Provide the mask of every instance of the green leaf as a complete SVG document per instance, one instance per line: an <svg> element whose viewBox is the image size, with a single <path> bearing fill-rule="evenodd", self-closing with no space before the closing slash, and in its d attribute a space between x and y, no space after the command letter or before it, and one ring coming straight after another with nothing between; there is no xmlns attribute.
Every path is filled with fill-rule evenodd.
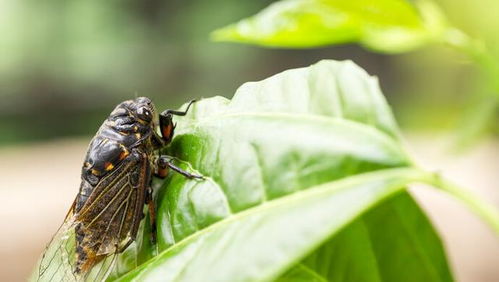
<svg viewBox="0 0 499 282"><path fill-rule="evenodd" d="M393 53L409 51L423 45L440 39L446 27L446 22L441 12L433 3L423 0L417 1L415 5L408 1L402 0L352 0L348 1L340 0L284 0L272 4L257 14L239 22L217 30L213 32L212 39L219 41L228 41L248 43L271 47L305 48L346 43L358 43L368 48L381 52Z"/></svg>
<svg viewBox="0 0 499 282"><path fill-rule="evenodd" d="M441 242L427 219L404 188L412 181L436 181L433 176L415 169L401 145L397 126L375 79L351 62L322 61L310 67L286 71L262 81L247 83L240 87L231 101L221 97L204 99L196 103L186 117L177 119L176 137L165 153L174 156L178 166L205 176L204 180L190 180L178 174L171 174L157 191L157 246L150 245L148 223L144 222L138 241L118 257L118 267L110 278L125 281L206 281L207 277L212 281L312 280L323 281L385 281L452 281Z"/></svg>
<svg viewBox="0 0 499 282"><path fill-rule="evenodd" d="M374 205L404 189L405 184L426 178L426 174L414 169L388 169L382 171L355 176L314 187L267 203L240 213L217 223L183 240L140 267L121 278L120 281L203 281L208 277L213 281L257 281L272 280L319 245ZM399 269L391 272L398 273L398 278L410 276ZM449 276L442 280L438 277L429 277L433 281L450 281ZM387 253L389 245L382 248ZM438 266L430 266L438 270ZM341 272L342 268L334 269Z"/></svg>
<svg viewBox="0 0 499 282"><path fill-rule="evenodd" d="M327 282L328 280L324 277L319 274L314 270L300 263L298 264L288 271L282 276L275 280L277 282L301 282L305 281L316 282Z"/></svg>
<svg viewBox="0 0 499 282"><path fill-rule="evenodd" d="M404 193L391 198L376 208L371 210L354 222L301 262L299 266L306 266L308 273L312 272L328 281L402 281L452 281L449 271L441 271L447 269L443 255L442 247L433 243L439 241L438 237L432 228L427 219L408 194ZM412 273L408 277L406 273ZM426 265L422 269L421 265ZM399 271L403 269L403 274ZM387 249L388 244L391 248Z"/></svg>
<svg viewBox="0 0 499 282"><path fill-rule="evenodd" d="M342 245L336 256L346 260L320 266L333 268L340 273L350 273L351 269L379 273L367 282L380 277L385 281L401 281L408 275L397 270L398 276L388 271L390 265L399 265L398 259L404 262L403 267L418 277L433 281L451 281L442 246L430 223L407 193L402 191L406 182L418 173L410 169L388 170L392 168L411 166L411 162L402 148L397 127L375 79L351 62L322 61L310 67L286 71L262 81L247 83L240 87L231 101L221 97L205 99L195 104L188 116L178 121L177 136L167 152L182 161L177 162L185 169L193 170L206 176L206 181L189 180L175 174L167 180L158 194L158 256L121 278L153 281L160 274L163 280L169 279L191 281L208 277L222 281L284 279L295 279L307 275L320 279L323 273L317 271L304 260L297 271L295 264L307 256L311 257L322 242ZM326 190L331 193L331 201L341 201L335 187L345 185L335 181L349 177L347 191L355 194L354 203L328 204L305 200L310 195ZM385 220L388 226L380 230L401 230L406 232L395 233L400 239L367 236L353 227L340 231L347 225L357 226L359 220L370 234L377 234L375 220ZM372 208L395 192L400 192L397 197L388 202L398 216L382 214L384 205ZM362 202L363 192L352 192L358 190L375 192L379 183L381 192L366 202ZM318 237L303 238L298 234L315 230ZM381 170L372 184L371 176L364 173ZM397 174L397 185L391 186L392 172ZM413 244L419 249L417 259L413 258ZM370 208L377 216L361 215ZM384 259L378 265L372 262L377 256ZM314 213L319 213L327 219L321 220ZM367 243L372 249L358 248ZM325 183L328 188L315 187ZM358 238L345 241L340 238ZM392 242L402 242L393 247Z"/></svg>

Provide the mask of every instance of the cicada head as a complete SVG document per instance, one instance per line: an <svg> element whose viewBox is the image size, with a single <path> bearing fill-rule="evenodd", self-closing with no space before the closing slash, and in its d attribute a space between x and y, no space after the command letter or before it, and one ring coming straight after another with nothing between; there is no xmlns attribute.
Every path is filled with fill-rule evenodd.
<svg viewBox="0 0 499 282"><path fill-rule="evenodd" d="M154 105L150 99L146 97L139 97L127 104L129 111L135 118L137 122L143 125L146 125L150 127L154 126L155 109Z"/></svg>
<svg viewBox="0 0 499 282"><path fill-rule="evenodd" d="M146 97L139 97L133 100L128 100L121 103L116 107L107 119L106 126L116 132L126 137L125 139L135 139L135 142L142 139L143 137L150 136L155 127L156 122L155 119L155 109L154 105L150 99ZM128 141L123 143L129 143Z"/></svg>

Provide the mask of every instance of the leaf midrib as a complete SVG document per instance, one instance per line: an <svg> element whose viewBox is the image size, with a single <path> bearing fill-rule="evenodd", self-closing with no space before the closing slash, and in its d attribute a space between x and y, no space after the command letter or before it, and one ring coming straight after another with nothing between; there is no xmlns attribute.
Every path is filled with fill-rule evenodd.
<svg viewBox="0 0 499 282"><path fill-rule="evenodd" d="M406 151L402 147L396 133L391 135L375 126L359 122L349 119L313 114L293 114L282 112L244 112L242 113L229 113L213 115L203 118L193 119L189 119L185 122L189 125L182 126L178 132L179 136L188 129L196 128L208 123L225 119L238 118L252 118L252 117L280 119L293 119L306 120L312 122L320 122L334 124L345 124L354 127L356 127L369 134L374 138L381 140L390 147L391 150L401 152L404 158L408 164L413 165L413 162Z"/></svg>

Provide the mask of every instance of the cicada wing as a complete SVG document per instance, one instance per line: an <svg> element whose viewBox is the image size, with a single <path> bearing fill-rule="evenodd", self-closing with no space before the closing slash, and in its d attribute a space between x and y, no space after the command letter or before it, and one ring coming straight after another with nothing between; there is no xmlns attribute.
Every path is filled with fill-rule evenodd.
<svg viewBox="0 0 499 282"><path fill-rule="evenodd" d="M36 273L31 280L40 282L47 281L63 281L67 282L74 281L105 281L113 270L117 259L118 253L116 249L110 251L107 255L103 254L96 265L92 267L90 271L79 274L75 273L77 261L76 246L76 227L80 222L76 220L76 216L69 216L61 226L45 250L39 262ZM125 218L127 204L120 209L119 216L115 221L123 222ZM130 194L134 194L135 190L130 190ZM111 236L107 232L104 237Z"/></svg>
<svg viewBox="0 0 499 282"><path fill-rule="evenodd" d="M116 262L119 255L122 244L119 241L126 224L130 224L130 222L125 223L127 214L130 214L131 199L134 199L137 192L137 189L129 189L124 186L124 192L129 195L125 199L113 213L113 217L106 224L104 228L104 232L99 235L100 239L96 245L99 245L99 250L97 254L100 257L99 262L84 274L84 281L94 282L101 281L105 281L115 269ZM126 233L124 236L125 240L132 240Z"/></svg>
<svg viewBox="0 0 499 282"><path fill-rule="evenodd" d="M110 174L97 185L83 207L78 213L77 218L80 225L81 239L76 243L78 252L76 256L81 258L77 263L76 269L80 269L85 281L104 281L114 270L118 255L128 247L135 239L140 222L142 218L146 185L149 183L149 162L146 155L132 153ZM87 263L90 258L93 262Z"/></svg>
<svg viewBox="0 0 499 282"><path fill-rule="evenodd" d="M65 221L54 236L49 244L46 248L39 262L38 270L34 278L35 281L74 281L80 280L75 276L73 271L76 259L75 250L75 221L73 216L69 216Z"/></svg>
<svg viewBox="0 0 499 282"><path fill-rule="evenodd" d="M103 259L88 272L85 274L84 281L89 282L95 282L106 281L106 280L114 269L117 260L118 254L119 253L115 253L107 256Z"/></svg>
<svg viewBox="0 0 499 282"><path fill-rule="evenodd" d="M47 248L40 262L37 281L104 281L113 270L118 254L124 250L135 239L142 215L146 187L149 183L150 177L150 170L148 158L145 154L138 154L132 153L111 173L104 178L96 185L88 199L80 209L75 212L75 204L71 209L64 223L56 234Z"/></svg>

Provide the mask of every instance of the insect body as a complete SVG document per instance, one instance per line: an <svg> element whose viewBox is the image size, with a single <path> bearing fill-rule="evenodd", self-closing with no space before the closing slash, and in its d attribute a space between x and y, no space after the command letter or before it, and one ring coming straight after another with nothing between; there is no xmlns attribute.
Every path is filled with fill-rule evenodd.
<svg viewBox="0 0 499 282"><path fill-rule="evenodd" d="M194 100L188 106L185 112L167 110L159 115L160 135L156 133L155 109L150 99L142 97L126 101L118 105L104 122L90 144L83 164L80 189L65 221L52 241L60 243L55 246L51 243L41 259L38 280L45 281L84 280L94 266L105 259L112 257L111 261L94 275L95 280L104 280L114 262L115 256L123 251L135 240L143 213L144 205L148 204L152 223L155 222L151 183L152 175L166 177L166 170L170 168L190 178L200 178L173 165L168 157L157 155L158 150L168 144L173 137L175 126L172 120L172 115L185 115ZM156 234L153 226L152 234Z"/></svg>

